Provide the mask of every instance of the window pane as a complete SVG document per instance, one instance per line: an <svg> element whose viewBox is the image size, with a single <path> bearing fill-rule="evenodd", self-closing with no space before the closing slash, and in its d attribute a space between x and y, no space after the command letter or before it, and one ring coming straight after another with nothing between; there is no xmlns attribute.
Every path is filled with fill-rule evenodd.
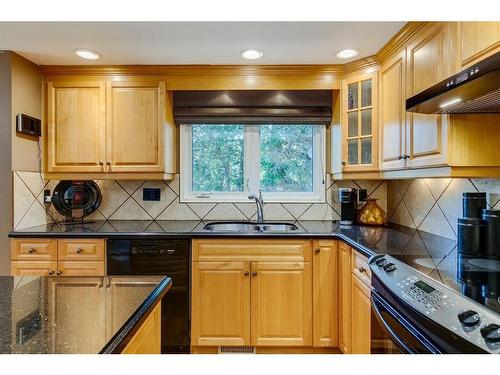
<svg viewBox="0 0 500 375"><path fill-rule="evenodd" d="M358 163L358 139L353 139L355 140L348 140L348 164L351 165L357 165Z"/></svg>
<svg viewBox="0 0 500 375"><path fill-rule="evenodd" d="M260 130L260 173L261 187L264 192L313 192L313 126L309 125L261 125Z"/></svg>
<svg viewBox="0 0 500 375"><path fill-rule="evenodd" d="M196 192L232 192L244 190L244 125L192 125L192 189Z"/></svg>
<svg viewBox="0 0 500 375"><path fill-rule="evenodd" d="M369 138L363 138L361 141L361 164L371 164L372 162L372 139L371 137Z"/></svg>
<svg viewBox="0 0 500 375"><path fill-rule="evenodd" d="M361 110L361 135L371 135L372 133L372 111L371 109Z"/></svg>
<svg viewBox="0 0 500 375"><path fill-rule="evenodd" d="M361 105L362 107L371 106L372 102L372 81L370 80L366 80L361 82Z"/></svg>
<svg viewBox="0 0 500 375"><path fill-rule="evenodd" d="M358 135L358 111L353 111L355 112L349 112L348 115L348 137L357 137Z"/></svg>
<svg viewBox="0 0 500 375"><path fill-rule="evenodd" d="M348 110L350 110L358 107L358 82L356 82L348 85Z"/></svg>

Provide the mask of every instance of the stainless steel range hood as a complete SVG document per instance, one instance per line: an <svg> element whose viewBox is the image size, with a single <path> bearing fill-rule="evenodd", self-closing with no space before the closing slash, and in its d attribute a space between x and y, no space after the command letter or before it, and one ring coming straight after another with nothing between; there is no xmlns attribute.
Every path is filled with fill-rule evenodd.
<svg viewBox="0 0 500 375"><path fill-rule="evenodd" d="M436 113L500 113L500 52L497 53L466 69L411 97L406 100L406 110L412 112L429 114Z"/></svg>

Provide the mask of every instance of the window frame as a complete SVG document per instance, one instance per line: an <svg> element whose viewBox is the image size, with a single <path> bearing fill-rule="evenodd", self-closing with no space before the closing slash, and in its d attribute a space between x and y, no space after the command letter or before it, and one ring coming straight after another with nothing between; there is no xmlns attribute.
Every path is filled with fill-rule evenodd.
<svg viewBox="0 0 500 375"><path fill-rule="evenodd" d="M259 125L235 124L244 126L244 190L240 192L192 192L192 124L181 124L180 131L180 201L188 203L193 202L200 203L241 202L248 203L250 194L258 192L260 184L260 146ZM264 202L309 203L321 203L326 201L325 190L326 162L326 127L321 125L313 125L313 192L262 192Z"/></svg>

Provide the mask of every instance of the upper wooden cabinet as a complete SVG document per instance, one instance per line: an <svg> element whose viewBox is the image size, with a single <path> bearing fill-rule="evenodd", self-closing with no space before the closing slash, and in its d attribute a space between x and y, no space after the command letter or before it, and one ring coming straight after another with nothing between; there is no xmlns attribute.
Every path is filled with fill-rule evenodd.
<svg viewBox="0 0 500 375"><path fill-rule="evenodd" d="M61 82L47 82L47 172L104 172L106 127L105 112L105 81L67 79Z"/></svg>
<svg viewBox="0 0 500 375"><path fill-rule="evenodd" d="M377 125L378 113L378 72L367 74L356 74L342 81L342 86L341 97L342 103L341 118L343 146L343 158L342 163L344 172L376 171L378 167L377 150L377 135L378 129Z"/></svg>
<svg viewBox="0 0 500 375"><path fill-rule="evenodd" d="M49 77L46 81L46 155L45 170L47 177L64 179L75 178L86 179L129 178L169 179L164 173L171 174L175 172L175 127L172 117L171 97L166 94L165 81L161 79L151 78L123 77L117 80L106 77L99 78L81 77ZM165 141L168 145L169 156L165 154Z"/></svg>
<svg viewBox="0 0 500 375"><path fill-rule="evenodd" d="M106 160L109 166L108 172L160 172L164 171L163 129L165 122L165 81L154 81L128 80L126 81L111 81L107 83L107 156Z"/></svg>
<svg viewBox="0 0 500 375"><path fill-rule="evenodd" d="M457 22L456 40L457 46L456 51L458 51L457 62L457 66L456 70L459 71L499 51L500 51L500 22Z"/></svg>

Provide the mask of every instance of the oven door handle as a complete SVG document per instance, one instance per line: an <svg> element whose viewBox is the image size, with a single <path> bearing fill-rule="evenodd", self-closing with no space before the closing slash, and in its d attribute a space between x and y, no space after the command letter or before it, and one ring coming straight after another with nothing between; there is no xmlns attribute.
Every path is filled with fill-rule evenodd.
<svg viewBox="0 0 500 375"><path fill-rule="evenodd" d="M438 354L441 352L417 332L414 327L403 317L388 304L376 291L372 290L371 297L372 305L372 309L377 319L383 328L400 349L408 353L419 353L415 349L408 345L399 337L385 320L382 315L381 311L384 311L396 320L401 323L402 327L424 347L427 353Z"/></svg>

